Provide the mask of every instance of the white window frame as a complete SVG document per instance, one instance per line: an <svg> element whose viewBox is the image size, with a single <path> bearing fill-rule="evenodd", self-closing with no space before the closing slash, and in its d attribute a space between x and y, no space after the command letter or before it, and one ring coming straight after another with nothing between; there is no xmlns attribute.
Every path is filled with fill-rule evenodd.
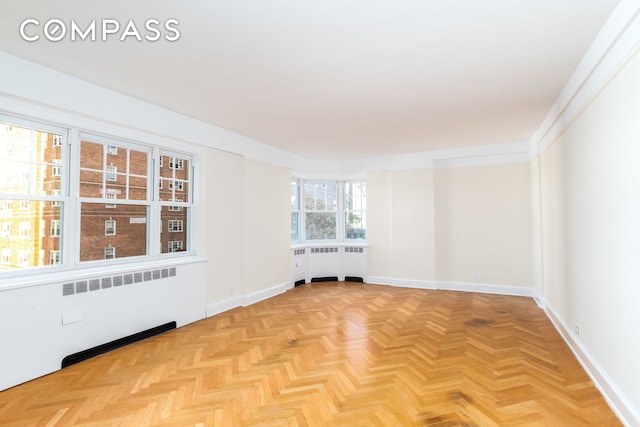
<svg viewBox="0 0 640 427"><path fill-rule="evenodd" d="M60 237L61 233L61 220L51 220L50 227L50 237Z"/></svg>
<svg viewBox="0 0 640 427"><path fill-rule="evenodd" d="M117 182L117 166L110 165L106 165L106 181L109 182Z"/></svg>
<svg viewBox="0 0 640 427"><path fill-rule="evenodd" d="M31 234L31 223L28 221L21 221L19 224L19 237L23 239L29 238Z"/></svg>
<svg viewBox="0 0 640 427"><path fill-rule="evenodd" d="M179 240L175 241L168 241L168 253L172 253L179 252L183 250L183 242L182 240Z"/></svg>
<svg viewBox="0 0 640 427"><path fill-rule="evenodd" d="M51 177L61 176L61 159L52 159L51 169L52 173Z"/></svg>
<svg viewBox="0 0 640 427"><path fill-rule="evenodd" d="M184 170L184 163L182 158L170 157L169 167L170 169L179 170L181 171Z"/></svg>
<svg viewBox="0 0 640 427"><path fill-rule="evenodd" d="M2 248L0 262L4 265L10 265L11 263L12 254L12 250L8 248Z"/></svg>
<svg viewBox="0 0 640 427"><path fill-rule="evenodd" d="M366 184L366 180L364 177L360 179L338 180L305 179L293 176L292 181L297 180L299 191L299 211L298 232L300 239L299 241L291 241L292 244L311 244L334 243L349 243L366 244L367 239L347 239L346 234L346 215L349 211L345 207L345 184L349 182L362 182ZM328 184L336 184L337 210L307 210L304 197L305 197L304 190L305 183ZM337 214L336 225L336 239L308 239L306 233L306 214L312 212L328 212ZM296 211L292 208L291 213Z"/></svg>
<svg viewBox="0 0 640 427"><path fill-rule="evenodd" d="M168 220L168 232L183 232L183 220L175 220L172 219Z"/></svg>
<svg viewBox="0 0 640 427"><path fill-rule="evenodd" d="M145 262L168 256L162 251L160 235L161 231L160 208L167 206L169 210L179 212L189 208L183 224L184 237L182 251L173 257L194 256L190 243L194 241L191 223L195 206L193 194L196 175L194 171L198 164L198 154L187 145L178 142L169 148L169 142L156 142L157 138L154 134L134 133L125 128L97 126L94 134L91 129L83 130L73 126L61 127L36 120L18 118L0 113L0 125L21 127L32 133L32 144L24 144L23 148L32 156L32 165L43 168L45 178L51 178L51 166L60 178L55 180L59 189L49 189L45 194L30 183L29 189L4 187L0 186L0 209L5 217L16 216L22 201L46 203L39 205L39 209L53 209L55 221L60 221L60 236L49 236L51 229L41 218L40 223L46 237L59 237L61 265L41 267L34 264L25 269L12 269L0 272L0 285L12 277L46 273L58 268L91 268L105 261L97 259L93 261L80 261L81 221L83 203L98 203L124 205L147 205L146 231L147 249L144 255L117 259L119 264ZM140 176L147 179L145 200L111 199L108 195L85 197L79 195L80 155L80 144L81 140L106 145L128 148L148 153L147 174ZM164 164L172 159L176 171L173 177L188 183L187 196L182 201L175 197L163 202L159 196L159 168L163 161L160 154L169 157ZM38 149L51 149L53 145L60 148L47 154L47 161L37 160L35 141L46 146L37 145ZM125 179L128 185L128 171L107 170L103 165L103 189L106 179L106 172L115 172L116 180ZM16 159L25 154L3 151L0 158L9 160ZM41 250L40 257L45 263L49 254ZM52 135L48 141L40 138L41 133ZM0 174L0 179L8 179L6 175ZM104 162L109 163L106 153ZM112 131L118 135L108 136ZM12 232L18 233L14 225Z"/></svg>
<svg viewBox="0 0 640 427"><path fill-rule="evenodd" d="M106 260L115 259L116 257L116 248L112 246L110 246L104 248L104 259Z"/></svg>
<svg viewBox="0 0 640 427"><path fill-rule="evenodd" d="M25 267L29 265L30 253L28 250L22 250L22 249L18 251L18 266L23 267Z"/></svg>
<svg viewBox="0 0 640 427"><path fill-rule="evenodd" d="M116 220L112 219L107 219L109 220L105 220L105 236L115 236L116 234Z"/></svg>
<svg viewBox="0 0 640 427"><path fill-rule="evenodd" d="M60 264L60 250L50 250L49 253L49 264L52 265L56 265Z"/></svg>

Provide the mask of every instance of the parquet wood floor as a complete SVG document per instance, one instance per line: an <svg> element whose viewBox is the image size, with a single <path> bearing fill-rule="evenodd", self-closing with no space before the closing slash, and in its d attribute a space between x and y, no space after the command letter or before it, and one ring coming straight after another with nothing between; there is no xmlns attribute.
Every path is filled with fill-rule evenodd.
<svg viewBox="0 0 640 427"><path fill-rule="evenodd" d="M17 426L401 426L466 427L523 426L612 426L621 425L542 311L529 298L442 291L433 291L336 282L306 285L245 308L239 308L114 351L0 393L0 426Z"/></svg>

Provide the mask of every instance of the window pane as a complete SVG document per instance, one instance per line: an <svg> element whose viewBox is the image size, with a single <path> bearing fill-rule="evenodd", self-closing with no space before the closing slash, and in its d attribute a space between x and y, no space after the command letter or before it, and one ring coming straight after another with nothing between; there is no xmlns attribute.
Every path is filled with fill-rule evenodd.
<svg viewBox="0 0 640 427"><path fill-rule="evenodd" d="M130 150L130 154L129 173L137 175L146 176L148 168L148 153L134 150Z"/></svg>
<svg viewBox="0 0 640 427"><path fill-rule="evenodd" d="M103 170L104 160L104 151L103 144L94 143L86 141L81 141L80 150L80 167L84 169Z"/></svg>
<svg viewBox="0 0 640 427"><path fill-rule="evenodd" d="M292 212L291 215L291 240L294 241L299 241L299 212Z"/></svg>
<svg viewBox="0 0 640 427"><path fill-rule="evenodd" d="M353 211L345 213L346 218L345 222L346 226L346 239L366 239L366 212L362 211Z"/></svg>
<svg viewBox="0 0 640 427"><path fill-rule="evenodd" d="M105 204L95 203L81 203L80 261L88 261L104 259L106 254L114 251L116 258L147 255L147 239L148 205L111 204L109 208ZM115 250L104 250L111 247Z"/></svg>
<svg viewBox="0 0 640 427"><path fill-rule="evenodd" d="M305 208L308 210L322 210L335 211L337 208L337 185L333 183L304 182L304 190Z"/></svg>
<svg viewBox="0 0 640 427"><path fill-rule="evenodd" d="M305 215L305 236L306 240L336 239L336 227L337 213L320 213L319 212L311 213L307 212Z"/></svg>
<svg viewBox="0 0 640 427"><path fill-rule="evenodd" d="M141 177L131 176L129 179L129 200L147 200L147 187L148 179L145 177Z"/></svg>
<svg viewBox="0 0 640 427"><path fill-rule="evenodd" d="M291 181L291 209L294 210L299 210L298 193L298 184L296 180Z"/></svg>
<svg viewBox="0 0 640 427"><path fill-rule="evenodd" d="M344 194L345 218L345 239L366 239L366 182L346 182Z"/></svg>
<svg viewBox="0 0 640 427"><path fill-rule="evenodd" d="M161 253L170 253L184 251L188 249L187 243L188 231L188 220L189 208L172 206L163 206L161 209L161 222L162 226L161 233Z"/></svg>
<svg viewBox="0 0 640 427"><path fill-rule="evenodd" d="M49 195L61 189L61 177L65 172L62 162L62 145L54 145L54 141L61 141L62 136L54 134L6 124L0 124L0 192L30 195Z"/></svg>
<svg viewBox="0 0 640 427"><path fill-rule="evenodd" d="M61 221L61 202L57 205L50 202L29 200L9 200L5 199L0 201L0 271L8 271L26 268L50 265L52 259L47 255L51 251L60 251ZM54 260L60 262L59 253Z"/></svg>

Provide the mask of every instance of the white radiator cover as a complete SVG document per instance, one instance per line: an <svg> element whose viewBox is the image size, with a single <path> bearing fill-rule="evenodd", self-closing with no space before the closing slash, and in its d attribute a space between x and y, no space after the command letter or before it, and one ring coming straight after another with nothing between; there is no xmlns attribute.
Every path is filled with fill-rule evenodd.
<svg viewBox="0 0 640 427"><path fill-rule="evenodd" d="M332 245L312 246L296 247L291 249L292 269L292 280L294 283L304 279L308 284L313 278L332 277L337 277L340 281L345 280L345 277L359 277L366 281L367 261L367 247L363 245L356 245L334 244Z"/></svg>

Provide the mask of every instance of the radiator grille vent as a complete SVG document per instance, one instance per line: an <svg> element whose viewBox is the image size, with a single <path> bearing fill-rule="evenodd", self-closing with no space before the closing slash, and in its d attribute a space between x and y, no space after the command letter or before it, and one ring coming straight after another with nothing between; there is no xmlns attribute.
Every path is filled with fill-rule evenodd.
<svg viewBox="0 0 640 427"><path fill-rule="evenodd" d="M317 248L311 248L311 253L336 253L338 252L338 248L336 247L319 247Z"/></svg>
<svg viewBox="0 0 640 427"><path fill-rule="evenodd" d="M345 253L363 253L364 251L363 247L344 247Z"/></svg>
<svg viewBox="0 0 640 427"><path fill-rule="evenodd" d="M62 285L62 294L65 296L95 291L128 285L145 281L157 280L176 276L176 267L167 268L130 273L112 276L108 276L78 281L74 283L66 283Z"/></svg>
<svg viewBox="0 0 640 427"><path fill-rule="evenodd" d="M300 249L295 249L294 251L294 255L296 256L300 255L304 255L306 253L306 249L304 248Z"/></svg>

